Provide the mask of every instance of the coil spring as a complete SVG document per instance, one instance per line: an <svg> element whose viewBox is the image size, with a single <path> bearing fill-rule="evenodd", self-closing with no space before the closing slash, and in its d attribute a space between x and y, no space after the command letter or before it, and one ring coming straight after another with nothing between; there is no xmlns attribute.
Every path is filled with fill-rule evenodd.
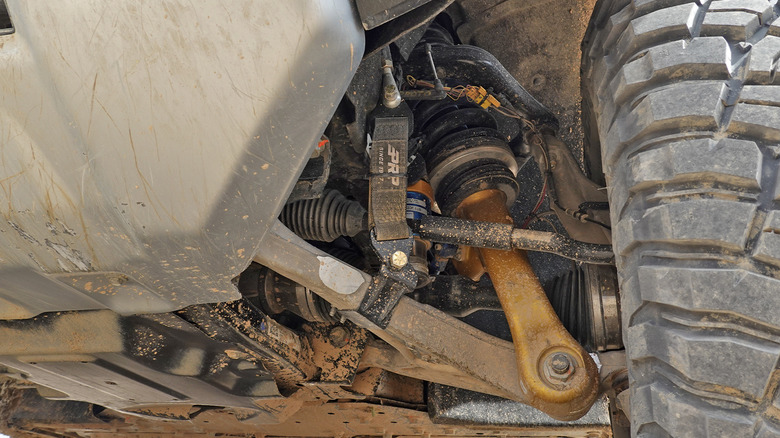
<svg viewBox="0 0 780 438"><path fill-rule="evenodd" d="M297 235L307 240L331 242L341 236L353 236L366 228L366 212L359 203L346 199L342 194L335 190L326 190L320 198L300 200L286 205L283 209L279 219Z"/></svg>
<svg viewBox="0 0 780 438"><path fill-rule="evenodd" d="M441 101L422 101L417 104L414 109L417 135L424 135L424 145L427 145L429 150L446 136L469 129L480 128L493 130L497 138L502 139L501 135L497 130L498 126L494 117L485 110L467 101L452 101L448 99Z"/></svg>
<svg viewBox="0 0 780 438"><path fill-rule="evenodd" d="M517 164L505 138L498 130L498 124L495 118L487 111L468 101L444 101L422 101L415 107L416 135L422 138L421 149L427 166L429 179L435 193L437 202L444 214L450 214L465 198L478 191L490 188L502 190L506 195L508 204L513 202L519 189L514 176L517 170Z"/></svg>

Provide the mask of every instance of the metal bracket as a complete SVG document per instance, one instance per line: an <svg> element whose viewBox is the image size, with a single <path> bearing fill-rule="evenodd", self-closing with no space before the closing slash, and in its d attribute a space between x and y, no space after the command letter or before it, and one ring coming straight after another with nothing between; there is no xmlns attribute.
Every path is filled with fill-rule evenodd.
<svg viewBox="0 0 780 438"><path fill-rule="evenodd" d="M382 241L397 239L404 239L410 237L410 231L406 221L406 212L405 207L407 180L406 174L407 166L408 132L408 119L404 117L377 117L374 122L373 141L370 153L370 171L369 220L375 231L377 240Z"/></svg>
<svg viewBox="0 0 780 438"><path fill-rule="evenodd" d="M359 313L372 322L383 328L387 327L390 316L401 296L415 289L417 281L417 275L412 266L408 262L413 245L413 238L384 241L378 241L372 230L371 235L371 242L375 252L383 263L379 273L374 279L367 292L359 308Z"/></svg>

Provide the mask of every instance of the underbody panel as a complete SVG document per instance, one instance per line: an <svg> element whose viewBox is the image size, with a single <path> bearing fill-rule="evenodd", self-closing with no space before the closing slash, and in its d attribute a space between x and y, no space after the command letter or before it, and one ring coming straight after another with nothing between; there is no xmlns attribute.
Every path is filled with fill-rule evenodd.
<svg viewBox="0 0 780 438"><path fill-rule="evenodd" d="M265 232L274 221L343 94L362 56L364 36L352 6L347 0L198 2L171 0L159 2L43 1L13 0L7 3L16 33L0 37L0 136L2 143L0 197L4 217L0 229L0 319L28 318L43 312L108 308L123 314L164 312L199 303L227 301L241 297L230 281L249 265Z"/></svg>

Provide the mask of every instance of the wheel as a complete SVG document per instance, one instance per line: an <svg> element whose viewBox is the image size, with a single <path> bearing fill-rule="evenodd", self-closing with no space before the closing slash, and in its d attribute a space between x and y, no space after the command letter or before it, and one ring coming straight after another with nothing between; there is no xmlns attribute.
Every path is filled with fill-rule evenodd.
<svg viewBox="0 0 780 438"><path fill-rule="evenodd" d="M631 434L656 437L711 436L716 437L780 436L780 408L778 358L780 351L780 184L777 177L780 152L780 35L779 8L774 0L725 0L701 2L673 0L600 1L583 45L583 89L593 128L600 142L601 162L609 190L614 244L620 277L624 339L629 359Z"/></svg>

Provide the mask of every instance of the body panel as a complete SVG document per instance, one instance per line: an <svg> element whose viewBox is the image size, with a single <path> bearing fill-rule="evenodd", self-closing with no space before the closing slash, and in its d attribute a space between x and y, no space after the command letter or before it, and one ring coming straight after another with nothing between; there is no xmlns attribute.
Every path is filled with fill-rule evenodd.
<svg viewBox="0 0 780 438"><path fill-rule="evenodd" d="M27 318L46 311L110 308L123 314L172 311L196 303L226 301L240 298L230 281L249 265L265 232L273 222L343 94L363 53L363 33L352 7L347 0L191 2L172 0L157 2L67 0L55 2L13 0L7 5L17 32L0 38L0 215L0 319Z"/></svg>

